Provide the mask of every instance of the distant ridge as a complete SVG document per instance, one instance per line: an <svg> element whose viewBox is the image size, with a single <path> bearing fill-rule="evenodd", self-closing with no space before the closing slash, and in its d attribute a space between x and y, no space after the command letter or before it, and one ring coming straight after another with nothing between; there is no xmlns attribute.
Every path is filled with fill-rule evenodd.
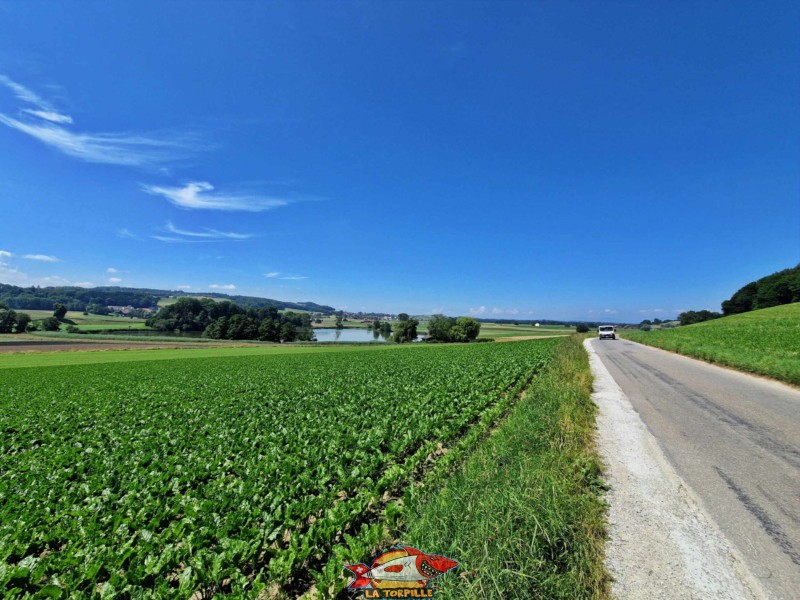
<svg viewBox="0 0 800 600"><path fill-rule="evenodd" d="M155 307L161 298L174 297L207 297L222 300L228 300L246 308L274 307L278 309L295 309L330 314L336 311L334 307L310 302L292 302L251 296L233 295L215 292L188 292L180 290L168 290L112 286L102 286L90 288L71 286L40 287L36 286L22 287L0 283L0 301L14 309L50 310L57 301L63 304L70 310L83 310L87 304L94 303L103 305L132 306L136 308L146 308Z"/></svg>

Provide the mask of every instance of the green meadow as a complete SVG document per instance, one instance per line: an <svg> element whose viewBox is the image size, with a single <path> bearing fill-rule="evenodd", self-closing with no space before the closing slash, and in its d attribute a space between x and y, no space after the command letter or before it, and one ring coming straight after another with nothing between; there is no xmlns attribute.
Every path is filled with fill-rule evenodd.
<svg viewBox="0 0 800 600"><path fill-rule="evenodd" d="M628 339L710 362L770 377L800 386L800 302L735 315L691 325L661 331L639 332L621 331L622 335Z"/></svg>
<svg viewBox="0 0 800 600"><path fill-rule="evenodd" d="M144 319L106 315L96 315L92 314L86 315L79 311L68 311L61 326L63 330L71 322L82 331L89 331L125 329L146 329L145 323ZM30 310L20 309L16 311L29 314L34 321L53 316L53 310Z"/></svg>

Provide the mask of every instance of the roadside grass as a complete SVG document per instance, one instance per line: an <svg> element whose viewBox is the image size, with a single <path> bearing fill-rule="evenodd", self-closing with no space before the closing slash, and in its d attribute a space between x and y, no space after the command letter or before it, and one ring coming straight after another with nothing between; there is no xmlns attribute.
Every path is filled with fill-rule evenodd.
<svg viewBox="0 0 800 600"><path fill-rule="evenodd" d="M707 361L770 377L800 386L800 302L781 306L758 310L668 330L645 332L622 332L626 339L650 345Z"/></svg>
<svg viewBox="0 0 800 600"><path fill-rule="evenodd" d="M572 336L559 341L552 364L533 383L505 421L476 450L437 491L422 487L409 494L403 519L408 525L402 542L460 561L460 568L438 582L438 598L601 599L609 598L609 578L603 566L605 523L604 486L594 439L595 407L591 400L592 378L586 353L581 344L582 336Z"/></svg>

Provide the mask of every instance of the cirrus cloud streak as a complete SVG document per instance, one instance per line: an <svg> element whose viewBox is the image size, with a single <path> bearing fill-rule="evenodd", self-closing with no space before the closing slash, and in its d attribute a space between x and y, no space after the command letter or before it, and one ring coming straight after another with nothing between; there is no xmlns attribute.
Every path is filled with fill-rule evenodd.
<svg viewBox="0 0 800 600"><path fill-rule="evenodd" d="M150 185L143 185L142 188L146 193L163 197L176 206L187 209L235 211L260 212L288 205L288 200L255 194L241 193L228 193L214 192L215 188L212 184L204 181L191 181L180 187L173 187Z"/></svg>

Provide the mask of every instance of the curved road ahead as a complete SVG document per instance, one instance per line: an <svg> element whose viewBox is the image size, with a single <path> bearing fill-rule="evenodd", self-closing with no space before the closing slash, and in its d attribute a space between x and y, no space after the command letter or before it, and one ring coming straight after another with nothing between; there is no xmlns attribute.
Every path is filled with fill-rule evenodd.
<svg viewBox="0 0 800 600"><path fill-rule="evenodd" d="M706 510L722 531L743 556L749 568L772 599L793 600L800 598L800 391L778 383L751 376L624 340L595 340L591 343L604 364L631 402L675 469L702 501Z"/></svg>

